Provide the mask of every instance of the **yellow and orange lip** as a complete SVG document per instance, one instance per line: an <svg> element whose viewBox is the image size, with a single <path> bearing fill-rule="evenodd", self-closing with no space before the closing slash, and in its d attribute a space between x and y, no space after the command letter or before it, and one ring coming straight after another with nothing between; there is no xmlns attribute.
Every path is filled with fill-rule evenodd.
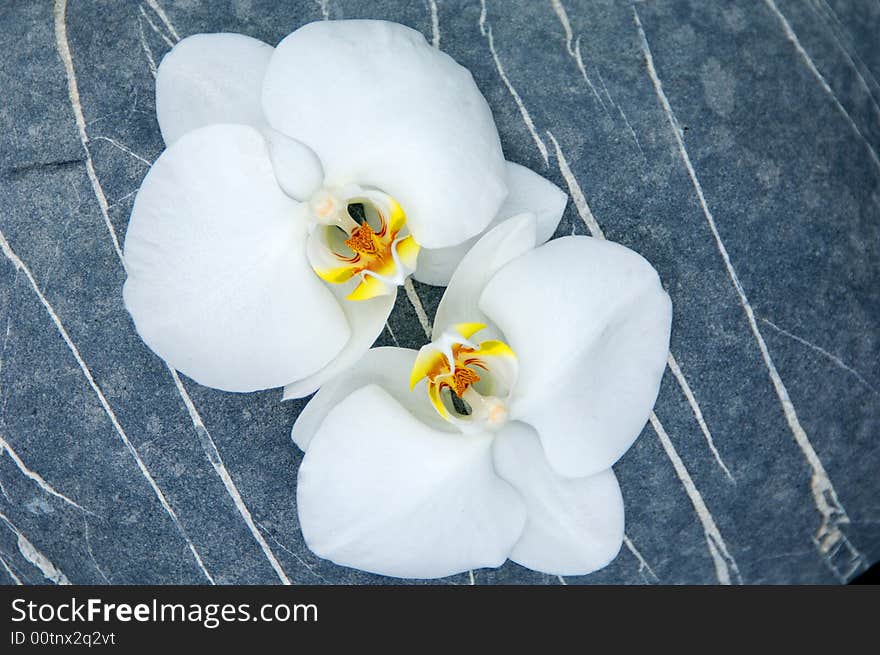
<svg viewBox="0 0 880 655"><path fill-rule="evenodd" d="M427 380L427 388L430 401L440 416L447 420L454 420L442 399L442 391L447 387L460 398L464 396L472 386L481 380L481 375L490 371L493 358L503 358L516 360L516 356L507 344L498 340L487 340L474 345L468 341L471 336L487 326L479 323L461 323L452 326L451 331L460 335L461 341L452 342L447 348L444 344L431 343L420 350L413 367L410 379L410 388L413 389L423 379Z"/></svg>
<svg viewBox="0 0 880 655"><path fill-rule="evenodd" d="M324 243L323 252L312 258L313 269L320 278L332 284L342 284L359 275L361 281L346 298L355 301L366 300L389 293L391 285L401 283L410 272L415 269L420 247L412 235L400 235L406 226L406 216L399 204L392 197L384 196L386 206L384 209L373 202L379 221L378 229L374 228L366 221L347 230L348 236L344 243L352 255L340 254ZM315 209L331 210L332 200L327 200Z"/></svg>

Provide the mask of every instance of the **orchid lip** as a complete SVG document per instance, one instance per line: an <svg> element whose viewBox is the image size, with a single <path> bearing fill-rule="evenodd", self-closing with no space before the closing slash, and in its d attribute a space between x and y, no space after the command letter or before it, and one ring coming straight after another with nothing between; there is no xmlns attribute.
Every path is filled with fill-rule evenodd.
<svg viewBox="0 0 880 655"><path fill-rule="evenodd" d="M440 416L466 433L500 429L509 419L509 403L518 372L517 357L504 341L490 340L474 343L469 337L487 327L482 323L460 323L452 326L431 343L420 349L411 373L410 388L414 389L421 380L427 380L427 390L431 403Z"/></svg>
<svg viewBox="0 0 880 655"><path fill-rule="evenodd" d="M390 293L395 287L403 284L408 276L415 270L420 247L408 230L405 213L395 199L381 191L356 185L349 185L341 188L325 187L318 190L308 202L311 231L307 247L307 255L312 268L321 279L332 284L343 284L353 279L361 280L345 299L354 301L365 300Z"/></svg>

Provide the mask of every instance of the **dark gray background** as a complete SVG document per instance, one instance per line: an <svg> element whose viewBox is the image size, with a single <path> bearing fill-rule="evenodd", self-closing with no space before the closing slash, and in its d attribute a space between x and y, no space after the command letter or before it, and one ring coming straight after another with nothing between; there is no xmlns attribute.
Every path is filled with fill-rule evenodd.
<svg viewBox="0 0 880 655"><path fill-rule="evenodd" d="M6 0L0 7L0 140L0 246L0 547L0 579L7 583L207 583L377 583L391 580L334 566L310 554L298 530L294 491L300 455L288 433L302 403L280 403L280 391L234 396L184 380L180 390L166 367L141 343L121 302L122 271L112 234L123 240L136 188L163 146L155 117L151 58L157 63L179 36L216 31L242 32L274 44L299 25L323 18L392 18L421 31L471 70L493 109L507 157L549 177L584 202L570 204L557 234L603 232L643 254L656 266L674 302L672 351L681 373L666 372L653 423L616 467L627 509L627 544L609 568L567 583L833 583L846 580L880 557L880 380L878 324L880 317L880 163L875 152L880 146L880 4L877 0L675 1L489 1L482 22L480 1L183 1L101 2L72 0L70 5ZM402 293L380 343L419 347L426 339L410 297ZM446 584L561 583L560 579L510 565L445 579ZM443 290L415 284L421 302L431 317Z"/></svg>

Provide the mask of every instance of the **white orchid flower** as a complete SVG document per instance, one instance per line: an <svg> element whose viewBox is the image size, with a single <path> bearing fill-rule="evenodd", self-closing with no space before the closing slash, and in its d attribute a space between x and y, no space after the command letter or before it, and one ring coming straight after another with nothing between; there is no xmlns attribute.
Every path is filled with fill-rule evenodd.
<svg viewBox="0 0 880 655"><path fill-rule="evenodd" d="M552 236L567 199L556 186L522 167L505 161L490 110L468 71L407 27L382 21L332 21L306 24L274 47L239 34L201 34L184 39L165 56L158 70L156 93L157 117L167 148L150 169L137 195L125 242L125 302L144 341L167 362L201 384L231 391L250 391L287 385L286 397L303 397L359 359L379 335L394 303L398 287L410 274L429 283L444 284L475 238L492 223L528 209L540 217L543 240Z"/></svg>
<svg viewBox="0 0 880 655"><path fill-rule="evenodd" d="M431 579L481 567L497 567L508 558L530 569L560 575L584 575L608 564L616 555L623 540L624 512L620 489L611 468L641 432L655 403L668 352L672 307L654 269L642 257L621 245L588 237L563 237L538 247L535 217L526 213L500 224L481 239L460 262L434 318L433 342L419 350L377 348L369 351L347 374L322 387L295 422L291 437L306 452L298 474L297 505L304 540L317 555L342 565L391 576Z"/></svg>

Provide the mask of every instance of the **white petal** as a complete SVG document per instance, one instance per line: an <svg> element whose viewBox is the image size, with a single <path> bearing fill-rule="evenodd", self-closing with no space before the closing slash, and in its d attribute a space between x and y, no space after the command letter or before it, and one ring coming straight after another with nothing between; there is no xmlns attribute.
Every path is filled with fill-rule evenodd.
<svg viewBox="0 0 880 655"><path fill-rule="evenodd" d="M303 451L307 450L312 439L330 411L356 390L370 384L379 385L420 421L440 431L455 431L435 411L423 389L410 390L409 379L417 354L415 350L390 347L380 347L369 350L342 375L328 378L317 393L308 403L296 419L291 434L292 439ZM284 391L284 400L288 400L299 396L292 395L289 386Z"/></svg>
<svg viewBox="0 0 880 655"><path fill-rule="evenodd" d="M328 364L344 346L350 336L346 318L335 297L315 275L305 257L306 222L297 214L301 206L285 195L277 185L263 137L253 127L216 124L187 134L161 155L144 180L136 198L125 242L125 258L128 277L124 290L125 302L145 343L170 364L202 384L230 391L247 391L276 387L310 375Z"/></svg>
<svg viewBox="0 0 880 655"><path fill-rule="evenodd" d="M569 196L553 183L524 166L511 162L507 162L507 177L509 193L498 214L499 221L523 213L529 212L535 215L537 222L536 229L538 245L542 244L552 237L563 215Z"/></svg>
<svg viewBox="0 0 880 655"><path fill-rule="evenodd" d="M479 239L481 234L458 245L445 248L430 249L424 248L420 250L417 267L412 276L419 282L435 286L447 286L453 274L461 260ZM491 229L498 224L494 221L486 229Z"/></svg>
<svg viewBox="0 0 880 655"><path fill-rule="evenodd" d="M533 213L537 221L537 243L542 244L552 237L562 217L568 198L567 194L554 184L524 166L506 161L507 181L509 193L495 217L485 231L486 233L502 221L522 213ZM447 286L458 264L479 239L481 234L459 245L437 249L422 249L419 255L418 266L412 277L423 283L439 286Z"/></svg>
<svg viewBox="0 0 880 655"><path fill-rule="evenodd" d="M512 260L533 249L536 244L536 223L534 215L524 214L507 220L494 228L480 239L461 262L451 279L436 312L432 333L439 337L449 326L459 323L489 323L478 304L483 289L496 272ZM481 339L490 338L484 334L479 335Z"/></svg>
<svg viewBox="0 0 880 655"><path fill-rule="evenodd" d="M624 532L624 505L617 479L610 469L585 478L566 478L558 475L548 466L535 431L522 423L511 423L499 434L494 445L494 462L497 473L518 491L526 504L527 518L523 533L510 554L510 559L530 569L557 575L584 575L604 567L615 558L621 546Z"/></svg>
<svg viewBox="0 0 880 655"><path fill-rule="evenodd" d="M165 143L169 146L188 131L216 123L241 123L261 128L266 124L263 116L261 102L262 81L273 50L271 46L256 39L233 33L197 34L183 39L164 57L159 67L156 82L156 114Z"/></svg>
<svg viewBox="0 0 880 655"><path fill-rule="evenodd" d="M263 108L272 127L311 146L323 163L328 185L357 184L376 187L395 198L405 210L411 232L422 247L439 248L457 244L481 232L495 216L506 194L504 158L491 112L469 72L445 54L427 44L420 33L399 24L382 21L355 20L308 23L278 44L267 69L263 89Z"/></svg>
<svg viewBox="0 0 880 655"><path fill-rule="evenodd" d="M328 285L336 296L346 316L351 332L351 337L342 350L332 362L313 375L285 386L283 400L305 397L315 392L321 385L344 372L359 360L371 347L382 331L394 305L397 293L396 286L389 294L362 301L346 301L345 297L360 281L356 279L349 283L340 285Z"/></svg>
<svg viewBox="0 0 880 655"><path fill-rule="evenodd" d="M587 237L565 237L550 242L514 260L494 276L485 289L479 303L486 315L500 327L519 360L519 377L511 408L511 415L536 427L550 464L561 475L580 478L609 468L629 447L643 428L656 399L668 352L672 307L653 267L638 254L618 244Z"/></svg>
<svg viewBox="0 0 880 655"><path fill-rule="evenodd" d="M372 385L357 390L328 414L307 451L298 475L297 504L304 539L313 552L338 564L390 576L412 578L437 578L481 567L496 567L503 563L522 530L525 519L524 505L515 491L494 473L490 434L464 435L436 431L420 422L380 387Z"/></svg>

